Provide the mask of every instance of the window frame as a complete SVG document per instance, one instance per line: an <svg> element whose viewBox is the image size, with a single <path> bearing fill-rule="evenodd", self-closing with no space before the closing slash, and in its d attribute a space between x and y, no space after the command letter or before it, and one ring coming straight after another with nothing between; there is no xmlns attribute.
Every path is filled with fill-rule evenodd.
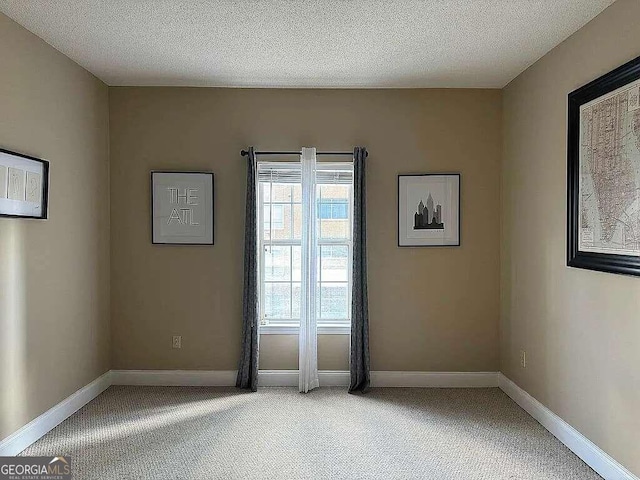
<svg viewBox="0 0 640 480"><path fill-rule="evenodd" d="M257 243L258 253L258 272L259 334L298 334L300 319L284 318L270 318L265 325L264 298L264 284L269 283L273 284L284 283L291 285L290 295L291 309L293 304L293 285L300 282L293 281L293 247L301 245L301 239L270 239L265 241L265 220L264 216L265 204L262 183L258 178L256 184L257 191L258 235ZM347 281L327 282L332 283L347 284L347 319L318 318L317 325L318 334L334 334L347 335L351 333L352 268L353 253L353 176L349 188L349 194L347 202L347 208L349 224L347 238L318 238L318 247L327 246L347 246ZM266 276L264 259L267 246L286 246L291 248L289 280L277 281L266 281ZM270 192L269 205L291 205L291 211L290 228L293 236L295 236L294 221L294 206L302 203L294 201L293 185L297 184L292 182L291 196L289 202L273 202L273 192ZM323 163L320 168L334 167L353 171L353 162L337 162L335 163ZM259 162L257 172L263 165L298 165L298 162ZM322 284L321 273L321 257L319 257L320 267L318 274L318 282L321 288ZM321 201L316 190L316 207L318 212ZM318 316L321 311L321 297L318 297ZM324 219L316 215L317 221L331 221L335 219ZM316 188L325 185L333 184L318 183Z"/></svg>

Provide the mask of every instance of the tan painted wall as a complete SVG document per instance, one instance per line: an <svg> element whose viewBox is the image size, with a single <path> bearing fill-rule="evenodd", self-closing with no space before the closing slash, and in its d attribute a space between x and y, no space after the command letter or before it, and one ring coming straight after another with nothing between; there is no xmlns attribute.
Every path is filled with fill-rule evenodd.
<svg viewBox="0 0 640 480"><path fill-rule="evenodd" d="M236 369L240 348L245 178L245 163L238 151L252 144L262 149L295 149L304 145L327 149L349 150L355 145L366 145L370 151L368 162L368 228L371 355L374 370L431 370L474 371L498 369L499 268L499 169L501 150L501 93L497 90L262 90L171 88L111 88L110 93L111 150L112 300L113 369ZM215 171L215 247L153 246L149 238L149 172L153 169L202 169ZM397 172L462 171L462 247L399 249L396 245ZM261 336L261 368L297 369L296 337ZM318 361L321 369L347 369L348 336L321 336ZM171 334L183 335L183 349L171 350Z"/></svg>
<svg viewBox="0 0 640 480"><path fill-rule="evenodd" d="M0 440L109 369L109 275L108 90L104 84L41 40L0 13L0 147L50 160L50 219L45 221L0 218Z"/></svg>
<svg viewBox="0 0 640 480"><path fill-rule="evenodd" d="M518 77L504 90L504 153L502 183L503 194L502 321L501 327L502 371L531 394L634 472L640 475L640 416L637 411L640 403L640 279L566 267L566 114L568 93L640 54L640 1L620 0ZM527 350L527 367L523 370L519 365L520 350Z"/></svg>

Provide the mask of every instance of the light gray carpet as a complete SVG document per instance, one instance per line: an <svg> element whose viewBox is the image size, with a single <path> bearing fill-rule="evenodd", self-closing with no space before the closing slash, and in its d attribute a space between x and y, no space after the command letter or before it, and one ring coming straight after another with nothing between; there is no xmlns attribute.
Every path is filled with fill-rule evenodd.
<svg viewBox="0 0 640 480"><path fill-rule="evenodd" d="M25 455L71 455L76 479L360 479L528 479L588 480L601 478L498 389L375 389L363 396L348 395L344 388L323 388L304 395L291 388L264 388L255 393L243 393L231 388L187 387L114 387L108 390L26 450Z"/></svg>

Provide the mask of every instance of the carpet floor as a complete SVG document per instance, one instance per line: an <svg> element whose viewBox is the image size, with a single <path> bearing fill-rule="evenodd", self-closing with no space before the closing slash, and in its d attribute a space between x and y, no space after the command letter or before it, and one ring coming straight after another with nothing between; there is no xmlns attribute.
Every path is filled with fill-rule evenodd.
<svg viewBox="0 0 640 480"><path fill-rule="evenodd" d="M244 393L232 388L194 387L135 387L113 386L24 451L22 455L52 456L65 454L71 456L74 479L120 480L125 479L420 479L501 480L526 479L590 480L601 478L499 389L424 389L380 388L363 395L348 395L344 388L322 388L305 395L290 388L262 388L256 393Z"/></svg>

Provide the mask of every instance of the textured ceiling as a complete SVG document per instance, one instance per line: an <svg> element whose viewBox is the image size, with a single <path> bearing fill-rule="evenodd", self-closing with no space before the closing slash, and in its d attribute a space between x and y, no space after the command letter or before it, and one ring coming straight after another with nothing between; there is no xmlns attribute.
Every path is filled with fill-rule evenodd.
<svg viewBox="0 0 640 480"><path fill-rule="evenodd" d="M502 87L531 64L611 4L611 0L218 0L0 0L0 10L36 34L110 85L171 85L261 87Z"/></svg>

